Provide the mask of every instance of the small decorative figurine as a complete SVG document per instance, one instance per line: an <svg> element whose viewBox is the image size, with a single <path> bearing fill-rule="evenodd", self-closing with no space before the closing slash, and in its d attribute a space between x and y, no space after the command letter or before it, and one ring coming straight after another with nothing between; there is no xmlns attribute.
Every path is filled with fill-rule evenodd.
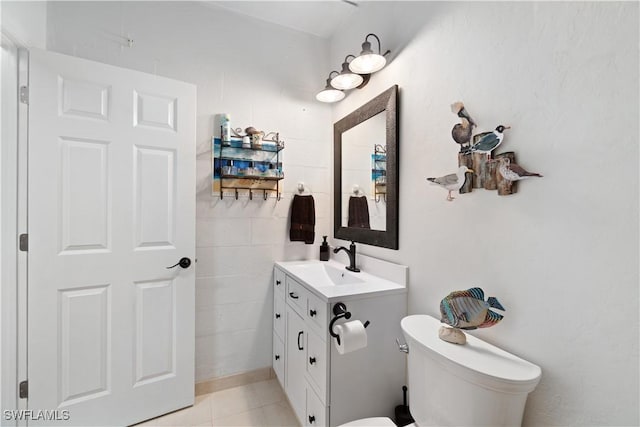
<svg viewBox="0 0 640 427"><path fill-rule="evenodd" d="M451 105L452 112L461 118L461 122L455 125L452 130L452 137L456 143L460 144L460 153L468 150L470 143L473 127L477 126L466 110L462 102L456 102Z"/></svg>
<svg viewBox="0 0 640 427"><path fill-rule="evenodd" d="M488 154L489 160L491 157L491 152L498 147L501 143L504 137L503 132L507 129L511 128L508 126L498 125L494 131L474 135L474 142L470 149L471 152L475 152L484 153Z"/></svg>
<svg viewBox="0 0 640 427"><path fill-rule="evenodd" d="M484 291L480 288L476 287L463 291L456 291L452 292L440 302L441 322L451 326L455 329L471 330L479 328L485 328L493 326L503 319L503 316L488 309L494 308L505 312L504 308L495 297L490 297L484 302ZM439 332L439 337L446 341L459 344L466 342L466 338L462 340L459 333L454 331L447 331L448 328L443 326ZM460 333L464 334L461 330Z"/></svg>
<svg viewBox="0 0 640 427"><path fill-rule="evenodd" d="M503 178L509 181L517 181L528 178L533 177L542 177L542 174L529 172L517 164L512 162L508 157L501 157L498 159L499 163L499 172Z"/></svg>
<svg viewBox="0 0 640 427"><path fill-rule="evenodd" d="M464 185L467 172L473 172L473 170L468 168L465 166L460 166L455 174L449 174L441 177L433 178L434 177L427 178L427 180L448 190L447 201L452 201L455 199L451 196L452 191L457 191Z"/></svg>

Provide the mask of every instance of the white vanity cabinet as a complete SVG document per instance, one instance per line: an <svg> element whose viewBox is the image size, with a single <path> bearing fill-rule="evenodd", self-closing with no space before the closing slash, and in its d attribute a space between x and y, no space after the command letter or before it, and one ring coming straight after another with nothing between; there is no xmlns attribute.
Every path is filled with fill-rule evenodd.
<svg viewBox="0 0 640 427"><path fill-rule="evenodd" d="M286 270L286 263L278 263L274 270L274 352L273 367L299 421L305 426L334 426L360 418L375 416L387 416L393 418L395 406L402 403L402 387L405 383L406 355L398 351L395 339L401 337L400 321L406 314L406 288L396 285L390 289L351 294L346 284L341 290L342 294L328 296L321 289L306 283ZM341 356L334 345L334 339L329 332L329 325L333 315L332 309L336 302L343 302L352 315L351 320L371 321L367 329L368 345L364 348ZM336 324L344 323L346 319L339 319Z"/></svg>
<svg viewBox="0 0 640 427"><path fill-rule="evenodd" d="M273 368L282 387L284 388L285 384L285 349L284 345L285 341L286 323L285 298L285 274L280 270L274 270L274 286L273 331Z"/></svg>

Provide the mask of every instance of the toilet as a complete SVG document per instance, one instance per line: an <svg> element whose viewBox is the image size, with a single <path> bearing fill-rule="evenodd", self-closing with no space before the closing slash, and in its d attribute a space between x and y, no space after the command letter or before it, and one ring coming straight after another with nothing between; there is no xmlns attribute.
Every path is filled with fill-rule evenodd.
<svg viewBox="0 0 640 427"><path fill-rule="evenodd" d="M541 368L468 334L466 345L451 344L438 338L438 330L442 325L440 321L428 315L411 315L402 319L401 327L409 349L408 358L408 384L410 396L410 411L416 423L410 426L512 426L521 425L525 404L529 393L534 390L540 380ZM346 423L341 426L391 427L396 425L388 418L366 418Z"/></svg>

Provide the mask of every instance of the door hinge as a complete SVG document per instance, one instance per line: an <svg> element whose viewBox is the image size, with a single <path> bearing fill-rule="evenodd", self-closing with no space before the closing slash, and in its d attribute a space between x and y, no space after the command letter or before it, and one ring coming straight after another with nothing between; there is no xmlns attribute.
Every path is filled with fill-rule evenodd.
<svg viewBox="0 0 640 427"><path fill-rule="evenodd" d="M29 87L27 86L20 86L19 91L19 99L21 103L29 105Z"/></svg>
<svg viewBox="0 0 640 427"><path fill-rule="evenodd" d="M28 234L20 234L19 239L19 247L20 251L27 252L28 250Z"/></svg>
<svg viewBox="0 0 640 427"><path fill-rule="evenodd" d="M28 398L28 381L26 380L19 383L19 398L26 399L24 398Z"/></svg>

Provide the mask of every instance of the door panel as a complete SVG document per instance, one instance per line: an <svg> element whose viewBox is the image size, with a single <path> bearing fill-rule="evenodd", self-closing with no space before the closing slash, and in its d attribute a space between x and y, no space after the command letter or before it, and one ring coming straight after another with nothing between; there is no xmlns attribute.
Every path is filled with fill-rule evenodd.
<svg viewBox="0 0 640 427"><path fill-rule="evenodd" d="M60 176L60 216L62 220L61 227L61 252L86 251L104 251L110 249L111 231L111 205L110 198L111 167L109 159L109 142L76 138L60 137L60 167L58 168Z"/></svg>
<svg viewBox="0 0 640 427"><path fill-rule="evenodd" d="M175 375L175 352L176 348L174 344L176 335L175 324L175 291L174 280L169 281L156 281L137 283L136 306L136 386L149 382L160 380L167 376Z"/></svg>
<svg viewBox="0 0 640 427"><path fill-rule="evenodd" d="M174 249L175 209L175 151L171 150L134 146L135 167L134 178L136 209L135 213L136 223L136 249L169 247Z"/></svg>
<svg viewBox="0 0 640 427"><path fill-rule="evenodd" d="M185 83L58 54L33 49L30 60L29 153L28 351L29 409L69 409L70 420L64 425L128 425L193 404L194 389L194 267L166 269L183 257L195 258L195 87ZM49 420L41 420L42 425L56 425Z"/></svg>
<svg viewBox="0 0 640 427"><path fill-rule="evenodd" d="M59 92L59 111L61 116L69 116L75 118L85 118L103 120L109 120L109 116L110 94L111 86L107 84L90 81L85 81L66 78L58 76Z"/></svg>
<svg viewBox="0 0 640 427"><path fill-rule="evenodd" d="M139 93L134 91L135 105L134 126L138 126L147 127L152 129L176 131L176 114L178 106L178 99L155 94L149 94Z"/></svg>
<svg viewBox="0 0 640 427"><path fill-rule="evenodd" d="M109 330L111 323L110 318L111 312L110 285L104 285L68 290L61 290L59 294L60 332L59 356L61 363L60 384L61 406L67 406L81 401L95 398L110 392L111 340Z"/></svg>

